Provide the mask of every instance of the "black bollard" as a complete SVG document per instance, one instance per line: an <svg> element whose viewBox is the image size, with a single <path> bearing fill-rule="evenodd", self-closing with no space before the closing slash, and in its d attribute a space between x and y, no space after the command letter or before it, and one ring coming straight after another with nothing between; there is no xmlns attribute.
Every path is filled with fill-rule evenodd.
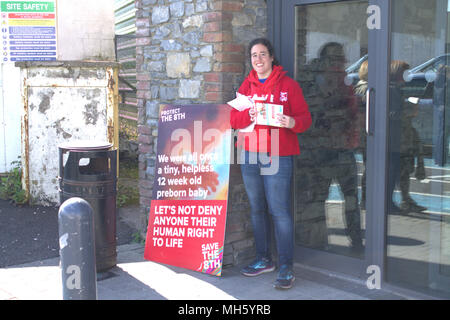
<svg viewBox="0 0 450 320"><path fill-rule="evenodd" d="M97 300L96 272L94 224L92 207L83 199L74 197L67 200L60 206L58 217L59 226L60 264L62 271L63 300Z"/></svg>

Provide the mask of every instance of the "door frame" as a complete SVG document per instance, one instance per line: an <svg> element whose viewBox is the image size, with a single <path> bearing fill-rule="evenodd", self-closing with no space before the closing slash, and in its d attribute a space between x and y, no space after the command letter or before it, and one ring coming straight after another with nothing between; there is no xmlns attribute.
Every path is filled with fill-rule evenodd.
<svg viewBox="0 0 450 320"><path fill-rule="evenodd" d="M370 59L368 76L369 80L369 89L372 93L370 97L370 109L369 122L373 129L372 133L367 136L367 140L366 183L366 206L366 253L368 265L380 266L382 284L385 280L387 248L386 244L387 230L387 213L388 159L389 115L389 77L391 44L390 1L369 0L369 5L376 5L380 10L380 28L369 30L369 52L374 52Z"/></svg>
<svg viewBox="0 0 450 320"><path fill-rule="evenodd" d="M368 29L368 50L370 54L369 73L370 102L369 125L370 133L367 137L366 184L366 223L365 236L366 242L364 259L359 259L302 247L296 246L296 262L310 266L331 270L339 273L348 274L366 280L373 272L368 270L368 266L376 266L379 273L381 283L384 283L386 256L386 236L387 232L386 213L387 159L388 115L388 62L390 58L390 1L380 0L368 0L368 7L375 4L379 9L380 25L378 29ZM286 0L280 1L271 0L267 1L268 9L268 36L274 45L276 55L287 72L289 76L293 77L294 65L295 44L293 31L295 26L295 6L300 5L353 1L354 0Z"/></svg>

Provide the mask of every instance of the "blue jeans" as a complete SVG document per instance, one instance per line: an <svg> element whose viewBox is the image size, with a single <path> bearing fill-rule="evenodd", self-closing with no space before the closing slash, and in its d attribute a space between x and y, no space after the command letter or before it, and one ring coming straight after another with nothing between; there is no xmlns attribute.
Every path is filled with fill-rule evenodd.
<svg viewBox="0 0 450 320"><path fill-rule="evenodd" d="M274 229L279 265L285 264L289 265L293 265L293 251L294 247L293 232L293 224L291 212L291 184L293 172L293 156L270 157L266 154L257 155L247 151L242 151L241 160L241 170L245 187L249 200L251 208L251 218L255 240L257 254L257 258L271 258L271 235L269 213L271 214ZM261 174L261 170L270 166L278 160L278 169L270 174Z"/></svg>

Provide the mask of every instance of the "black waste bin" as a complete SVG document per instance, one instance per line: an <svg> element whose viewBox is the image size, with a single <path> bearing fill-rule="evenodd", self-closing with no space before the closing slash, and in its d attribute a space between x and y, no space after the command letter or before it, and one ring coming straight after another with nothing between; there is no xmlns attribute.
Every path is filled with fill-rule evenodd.
<svg viewBox="0 0 450 320"><path fill-rule="evenodd" d="M115 266L117 257L116 248L116 205L117 183L117 149L112 147L110 143L94 142L83 142L80 141L59 146L59 162L60 204L71 197L79 197L84 199L91 205L94 215L95 239L96 263L97 272L105 271ZM67 160L63 161L66 153Z"/></svg>

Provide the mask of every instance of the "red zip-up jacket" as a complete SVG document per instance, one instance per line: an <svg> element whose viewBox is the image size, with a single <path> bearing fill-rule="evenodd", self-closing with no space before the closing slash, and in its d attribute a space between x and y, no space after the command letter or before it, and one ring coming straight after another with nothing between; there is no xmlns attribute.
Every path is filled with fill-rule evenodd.
<svg viewBox="0 0 450 320"><path fill-rule="evenodd" d="M255 125L254 131L249 133L239 132L238 137L237 145L248 151L255 152L267 152L272 155L287 156L300 154L300 149L297 134L306 131L311 125L311 115L299 84L291 78L285 75L286 73L281 66L274 66L272 72L263 84L260 82L256 72L252 70L239 88L238 92L251 98L263 99L266 103L279 104L283 105L283 114L293 117L295 120L295 125L292 129L275 127L264 125ZM230 122L233 129L243 129L251 124L249 110L238 111L234 108L231 112Z"/></svg>

